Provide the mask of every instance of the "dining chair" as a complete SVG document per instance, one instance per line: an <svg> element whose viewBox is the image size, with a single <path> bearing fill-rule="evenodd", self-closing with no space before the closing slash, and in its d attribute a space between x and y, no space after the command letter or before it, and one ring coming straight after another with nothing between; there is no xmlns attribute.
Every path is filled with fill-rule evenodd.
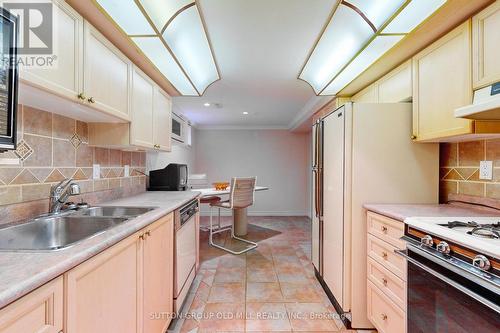
<svg viewBox="0 0 500 333"><path fill-rule="evenodd" d="M210 207L218 208L219 213L218 216L218 224L220 227L220 209L226 209L232 211L235 209L242 209L253 205L254 199L256 181L256 177L233 177L231 180L230 195L228 200L211 203ZM236 255L241 254L256 248L258 244L254 242L235 236L234 229L234 217L231 226L231 238L251 245L250 246L240 251L234 251L226 247L213 243L213 235L224 231L228 229L214 230L213 225L213 219L212 208L210 211L210 228L209 241L210 245Z"/></svg>

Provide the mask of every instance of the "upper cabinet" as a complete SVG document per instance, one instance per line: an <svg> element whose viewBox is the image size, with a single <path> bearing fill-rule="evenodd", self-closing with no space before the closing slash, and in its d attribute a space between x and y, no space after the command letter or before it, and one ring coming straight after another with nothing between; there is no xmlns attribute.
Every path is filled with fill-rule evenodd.
<svg viewBox="0 0 500 333"><path fill-rule="evenodd" d="M170 96L167 94L157 86L154 91L154 105L153 122L154 148L164 151L171 151L171 130L172 122L171 117L172 111L172 104Z"/></svg>
<svg viewBox="0 0 500 333"><path fill-rule="evenodd" d="M416 55L413 60L413 138L418 141L432 140L472 133L475 129L472 121L453 117L456 108L472 103L471 50L471 24L468 20L434 43Z"/></svg>
<svg viewBox="0 0 500 333"><path fill-rule="evenodd" d="M133 71L132 94L132 111L131 134L131 144L147 148L153 148L155 144L154 142L153 127L153 98L155 85L147 76L135 67Z"/></svg>
<svg viewBox="0 0 500 333"><path fill-rule="evenodd" d="M57 29L54 30L55 54L57 57L53 63L55 66L47 66L43 68L20 66L20 76L22 80L43 89L70 99L76 100L82 89L83 69L83 18L64 2L59 0L53 0L54 15L57 17Z"/></svg>
<svg viewBox="0 0 500 333"><path fill-rule="evenodd" d="M410 101L412 98L412 84L411 61L410 59L386 75L378 81L378 103L389 103Z"/></svg>
<svg viewBox="0 0 500 333"><path fill-rule="evenodd" d="M500 1L495 1L494 3L473 17L472 21L473 73L473 88L477 89L491 84L500 81L500 64L499 60L500 52L500 41L499 37L500 25Z"/></svg>
<svg viewBox="0 0 500 333"><path fill-rule="evenodd" d="M93 106L103 111L124 119L128 119L129 111L129 90L132 64L130 60L126 57L91 25L85 22L84 26L85 30L84 47L84 66L83 97L89 103L94 104Z"/></svg>
<svg viewBox="0 0 500 333"><path fill-rule="evenodd" d="M378 85L375 83L370 85L356 94L352 97L352 101L358 103L378 103Z"/></svg>

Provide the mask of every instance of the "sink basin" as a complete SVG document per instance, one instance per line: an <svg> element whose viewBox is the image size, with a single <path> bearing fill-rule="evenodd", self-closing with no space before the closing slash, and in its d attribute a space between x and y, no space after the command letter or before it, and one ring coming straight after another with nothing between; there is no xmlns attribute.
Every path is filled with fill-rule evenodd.
<svg viewBox="0 0 500 333"><path fill-rule="evenodd" d="M15 225L0 229L0 250L17 251L32 251L55 250L70 246L80 241L96 235L112 227L127 221L126 217L119 218L105 217L86 217L70 215L64 216L55 216L39 218L23 224Z"/></svg>
<svg viewBox="0 0 500 333"><path fill-rule="evenodd" d="M78 211L73 214L75 216L82 216L105 217L126 217L130 218L139 216L148 212L155 209L150 207L131 207L109 206L103 206L101 207L98 206Z"/></svg>

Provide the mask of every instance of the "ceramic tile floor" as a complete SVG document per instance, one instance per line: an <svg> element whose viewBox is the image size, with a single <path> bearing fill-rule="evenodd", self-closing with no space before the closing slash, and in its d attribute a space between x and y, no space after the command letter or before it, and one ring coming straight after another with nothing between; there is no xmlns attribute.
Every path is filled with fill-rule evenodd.
<svg viewBox="0 0 500 333"><path fill-rule="evenodd" d="M233 255L208 245L208 232L200 232L200 270L190 291L183 310L183 317L171 324L170 331L175 332L209 333L224 332L346 332L324 292L314 276L314 272L309 257L311 245L310 222L306 217L250 217L247 238L259 242L259 248L238 256ZM216 242L237 249L244 245L240 242L230 241L229 232L217 235ZM208 224L208 218L202 218L201 224ZM228 218L224 218L224 223L230 223Z"/></svg>

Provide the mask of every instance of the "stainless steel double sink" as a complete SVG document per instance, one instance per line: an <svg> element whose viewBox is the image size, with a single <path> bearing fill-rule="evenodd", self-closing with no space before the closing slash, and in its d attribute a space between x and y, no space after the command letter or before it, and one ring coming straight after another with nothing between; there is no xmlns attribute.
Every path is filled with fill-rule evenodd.
<svg viewBox="0 0 500 333"><path fill-rule="evenodd" d="M112 227L119 225L124 222L155 209L148 207L133 207L103 206L62 213L57 215L40 217L21 224L10 226L0 229L0 251L47 251L60 249L68 247L78 242L101 233Z"/></svg>

